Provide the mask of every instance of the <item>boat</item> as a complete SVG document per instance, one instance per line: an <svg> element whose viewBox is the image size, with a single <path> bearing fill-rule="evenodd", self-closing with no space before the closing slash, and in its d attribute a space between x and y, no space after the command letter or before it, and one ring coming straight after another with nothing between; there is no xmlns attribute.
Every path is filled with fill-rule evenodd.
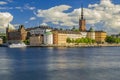
<svg viewBox="0 0 120 80"><path fill-rule="evenodd" d="M8 47L11 48L23 48L27 46L23 43L11 43L13 44L9 44Z"/></svg>

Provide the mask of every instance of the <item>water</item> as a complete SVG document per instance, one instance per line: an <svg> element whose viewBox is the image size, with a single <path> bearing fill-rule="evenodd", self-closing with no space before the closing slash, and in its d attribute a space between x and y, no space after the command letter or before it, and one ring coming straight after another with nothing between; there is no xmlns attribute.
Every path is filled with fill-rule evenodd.
<svg viewBox="0 0 120 80"><path fill-rule="evenodd" d="M17 49L13 49L2 47L0 49L0 80L120 80L120 47L105 47L87 48L35 48Z"/></svg>

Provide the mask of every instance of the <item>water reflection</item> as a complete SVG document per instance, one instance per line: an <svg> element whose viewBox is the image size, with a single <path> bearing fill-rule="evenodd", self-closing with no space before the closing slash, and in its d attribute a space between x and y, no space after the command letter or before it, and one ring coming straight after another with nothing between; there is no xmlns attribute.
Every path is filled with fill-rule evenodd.
<svg viewBox="0 0 120 80"><path fill-rule="evenodd" d="M0 57L0 80L119 80L120 72L120 59L119 48L106 48L108 47L100 48L54 48L48 47L50 48L27 48L23 50L19 49L1 48Z"/></svg>

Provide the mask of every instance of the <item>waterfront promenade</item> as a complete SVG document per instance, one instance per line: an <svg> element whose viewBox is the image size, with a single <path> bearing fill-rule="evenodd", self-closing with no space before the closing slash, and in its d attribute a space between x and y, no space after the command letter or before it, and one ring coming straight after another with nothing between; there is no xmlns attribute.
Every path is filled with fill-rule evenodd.
<svg viewBox="0 0 120 80"><path fill-rule="evenodd" d="M59 45L45 45L43 44L39 46L32 46L28 45L28 47L120 47L120 44L71 44Z"/></svg>

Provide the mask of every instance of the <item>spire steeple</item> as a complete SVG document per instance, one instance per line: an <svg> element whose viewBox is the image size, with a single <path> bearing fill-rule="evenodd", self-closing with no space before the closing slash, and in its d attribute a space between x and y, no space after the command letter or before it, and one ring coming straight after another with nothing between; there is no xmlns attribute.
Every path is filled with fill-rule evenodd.
<svg viewBox="0 0 120 80"><path fill-rule="evenodd" d="M79 19L79 30L82 31L86 31L86 22L84 18L83 5L81 3L81 19Z"/></svg>
<svg viewBox="0 0 120 80"><path fill-rule="evenodd" d="M81 20L85 19L82 17L84 16L83 13L83 5L81 5Z"/></svg>

